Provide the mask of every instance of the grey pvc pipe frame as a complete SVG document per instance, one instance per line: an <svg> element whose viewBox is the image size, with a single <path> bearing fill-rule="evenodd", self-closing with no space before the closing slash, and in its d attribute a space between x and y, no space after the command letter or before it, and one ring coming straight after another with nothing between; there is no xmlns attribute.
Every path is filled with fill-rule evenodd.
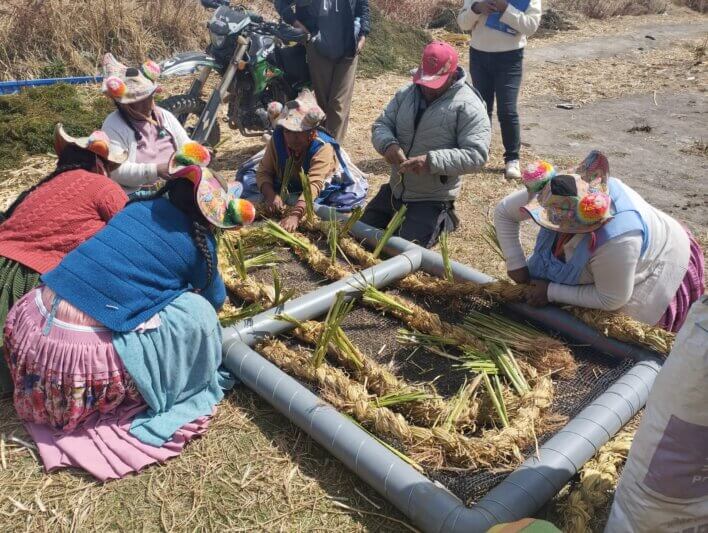
<svg viewBox="0 0 708 533"><path fill-rule="evenodd" d="M620 357L631 357L638 361L635 365L540 448L538 455L527 460L481 500L469 508L445 488L422 475L361 428L250 348L263 336L282 333L293 327L288 323L274 319L277 314L286 313L300 320L312 319L325 314L339 291L354 295L361 290L363 279L381 288L420 268L432 274L442 274L442 258L437 254L394 236L384 250L394 257L356 275L324 287L287 303L280 309L270 310L224 330L224 364L247 385L307 433L407 516L411 522L425 532L483 532L493 525L531 516L559 491L576 472L643 407L661 365L653 352L607 339L561 310L552 308L536 310L524 305L510 306L514 311L605 353ZM452 262L453 273L457 279L486 283L493 279L464 265ZM374 244L381 232L359 222L353 229L353 235ZM327 220L331 212L326 208L319 208L319 215Z"/></svg>

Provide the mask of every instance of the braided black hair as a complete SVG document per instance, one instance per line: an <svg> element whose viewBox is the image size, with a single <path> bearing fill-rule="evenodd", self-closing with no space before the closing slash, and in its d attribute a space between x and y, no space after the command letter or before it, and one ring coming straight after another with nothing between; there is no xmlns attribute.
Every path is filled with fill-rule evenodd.
<svg viewBox="0 0 708 533"><path fill-rule="evenodd" d="M59 156L55 170L48 175L36 184L22 192L8 208L5 212L0 213L0 223L10 218L19 205L35 190L61 174L68 171L82 169L88 171L94 171L96 166L97 156L91 152L73 145L68 145Z"/></svg>
<svg viewBox="0 0 708 533"><path fill-rule="evenodd" d="M121 105L115 102L116 107L119 114L128 127L133 131L135 138L136 142L140 142L142 139L142 135L134 125L132 121Z"/></svg>
<svg viewBox="0 0 708 533"><path fill-rule="evenodd" d="M175 179L169 181L154 194L144 198L135 198L128 204L155 199L168 195L169 200L192 220L192 237L196 247L204 259L207 267L205 285L201 290L206 289L212 282L217 266L213 255L208 245L208 236L212 234L209 223L199 209L195 201L194 188L192 182L186 179Z"/></svg>

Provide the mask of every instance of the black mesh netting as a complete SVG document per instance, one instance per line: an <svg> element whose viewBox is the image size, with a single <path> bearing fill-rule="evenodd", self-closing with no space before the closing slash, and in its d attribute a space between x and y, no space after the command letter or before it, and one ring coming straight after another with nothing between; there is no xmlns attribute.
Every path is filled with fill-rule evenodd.
<svg viewBox="0 0 708 533"><path fill-rule="evenodd" d="M391 364L397 374L411 382L425 382L434 384L439 394L447 398L453 396L465 382L466 373L454 367L454 363L424 350L401 345L396 339L397 331L404 326L401 322L358 304L344 321L343 328L352 341L367 355L382 363ZM618 360L599 353L585 346L569 345L578 363L578 370L572 379L554 378L554 399L551 412L572 418L603 392L632 366L632 360ZM468 505L473 504L504 479L512 471L486 470L473 471L441 470L425 472L429 478L444 485ZM414 297L405 293L407 298L438 314L449 323L460 323L470 308L485 309L524 322L520 317L510 315L501 309L466 301L442 301L431 298ZM302 264L292 261L278 267L283 286L296 289L297 295L313 290L325 282ZM262 271L256 275L266 282L271 282L273 275ZM548 440L554 432L537 435L540 445ZM526 456L530 455L535 449L531 448L523 451ZM385 289L395 293L396 289Z"/></svg>

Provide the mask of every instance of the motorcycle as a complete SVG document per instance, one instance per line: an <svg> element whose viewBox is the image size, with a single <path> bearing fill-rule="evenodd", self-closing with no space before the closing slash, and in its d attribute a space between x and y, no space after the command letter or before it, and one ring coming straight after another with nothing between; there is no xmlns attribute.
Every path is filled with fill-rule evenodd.
<svg viewBox="0 0 708 533"><path fill-rule="evenodd" d="M161 64L162 76L176 76L197 73L188 93L169 97L159 102L160 106L172 112L186 128L192 140L215 147L220 139L220 127L217 120L219 108L224 103L229 104L227 113L229 128L239 130L244 137L257 137L271 129L266 106L273 101L284 103L295 98L301 89L309 85L309 72L306 62L304 45L308 38L307 34L286 24L269 22L242 6L231 6L228 0L201 0L202 6L216 10L207 25L210 36L210 43L205 53L191 52L179 54ZM218 73L222 78L207 102L202 99L202 92L212 71Z"/></svg>

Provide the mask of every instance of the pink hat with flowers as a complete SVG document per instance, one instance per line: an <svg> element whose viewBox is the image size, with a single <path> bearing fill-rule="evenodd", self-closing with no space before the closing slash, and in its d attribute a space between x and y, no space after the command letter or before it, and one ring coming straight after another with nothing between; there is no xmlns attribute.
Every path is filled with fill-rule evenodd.
<svg viewBox="0 0 708 533"><path fill-rule="evenodd" d="M211 161L211 155L207 148L196 142L191 141L184 144L171 158L168 171L171 179L184 178L194 183L195 199L201 212L210 223L219 228L230 229L250 224L255 220L255 207L248 201L240 198L243 188L242 184L234 180L227 180L207 167Z"/></svg>
<svg viewBox="0 0 708 533"><path fill-rule="evenodd" d="M593 151L586 158L572 173L556 174L551 165L544 162L537 162L525 171L522 178L530 194L539 193L523 208L538 225L553 231L572 234L590 233L598 229L612 218L612 202L608 192L609 165L606 157L598 151Z"/></svg>
<svg viewBox="0 0 708 533"><path fill-rule="evenodd" d="M121 104L129 104L141 101L153 95L158 89L157 80L160 74L160 67L154 62L149 60L137 68L128 67L121 63L111 54L107 52L103 59L104 80L102 86L102 92L110 98Z"/></svg>
<svg viewBox="0 0 708 533"><path fill-rule="evenodd" d="M128 159L128 152L115 142L111 141L107 134L100 130L95 131L86 137L73 137L67 134L62 124L58 123L55 127L54 136L54 144L55 152L59 157L68 145L73 145L91 152L108 162L120 165Z"/></svg>

